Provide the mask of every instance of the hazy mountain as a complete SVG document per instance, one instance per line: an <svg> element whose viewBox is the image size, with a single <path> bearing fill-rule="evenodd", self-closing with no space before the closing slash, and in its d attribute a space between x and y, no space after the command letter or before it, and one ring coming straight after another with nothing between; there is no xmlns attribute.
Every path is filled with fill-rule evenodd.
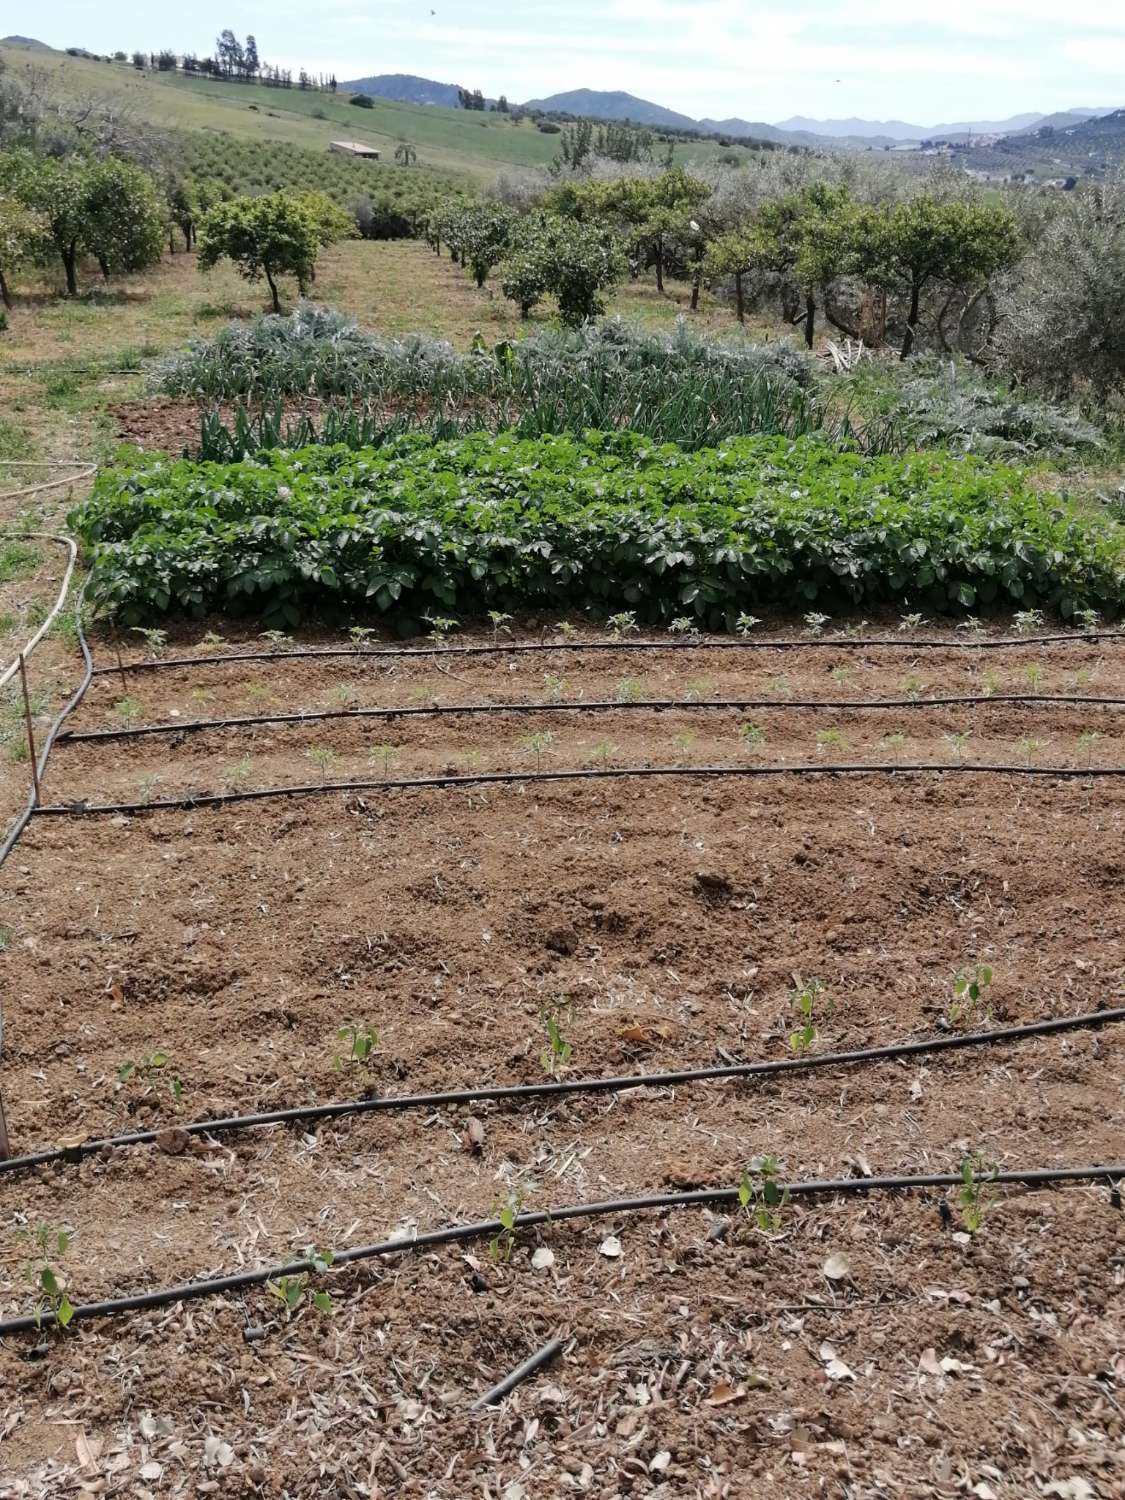
<svg viewBox="0 0 1125 1500"><path fill-rule="evenodd" d="M33 50L54 50L47 45L36 39L17 35L10 35L0 39L0 45L18 47Z"/></svg>
<svg viewBox="0 0 1125 1500"><path fill-rule="evenodd" d="M969 134L1005 134L1028 128L1043 118L1041 113L1025 113L1000 121L959 122L922 126L899 120L872 121L854 117L845 119L815 119L797 116L778 122L778 128L787 131L804 131L828 138L845 137L865 138L880 136L890 140L904 141L919 140L939 136Z"/></svg>
<svg viewBox="0 0 1125 1500"><path fill-rule="evenodd" d="M339 86L347 92L370 95L394 101L449 108L459 108L459 86L409 74L396 73L379 75L343 82Z"/></svg>
<svg viewBox="0 0 1125 1500"><path fill-rule="evenodd" d="M698 122L687 116L621 91L601 91L586 89L577 89L526 102L525 108L570 114L603 120L628 120L639 124L690 129L699 129Z"/></svg>
<svg viewBox="0 0 1125 1500"><path fill-rule="evenodd" d="M789 132L764 122L752 122L737 118L730 118L723 120L705 118L698 121L698 129L720 135L727 135L737 138L753 138L785 144L814 144L814 138L800 132Z"/></svg>

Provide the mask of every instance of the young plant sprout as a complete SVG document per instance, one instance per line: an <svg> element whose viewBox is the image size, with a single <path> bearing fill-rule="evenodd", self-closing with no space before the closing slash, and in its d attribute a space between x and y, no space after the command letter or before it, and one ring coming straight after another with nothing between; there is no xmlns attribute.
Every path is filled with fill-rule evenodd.
<svg viewBox="0 0 1125 1500"><path fill-rule="evenodd" d="M245 757L227 768L223 775L228 784L234 787L242 785L248 780L251 773L251 761L249 757Z"/></svg>
<svg viewBox="0 0 1125 1500"><path fill-rule="evenodd" d="M331 1296L325 1291L312 1289L310 1285L310 1272L303 1272L266 1281L266 1290L283 1304L288 1319L292 1317L303 1305L309 1305L324 1314L332 1311ZM333 1253L328 1250L320 1251L312 1247L305 1253L312 1262L315 1274L325 1274L333 1263Z"/></svg>
<svg viewBox="0 0 1125 1500"><path fill-rule="evenodd" d="M817 1027L815 1023L818 997L823 990L823 986L820 980L813 978L800 987L792 1000L801 1022L798 1028L791 1033L788 1040L791 1050L799 1054L807 1052L817 1037Z"/></svg>
<svg viewBox="0 0 1125 1500"><path fill-rule="evenodd" d="M766 686L771 693L780 697L790 697L792 692L790 681L786 674L781 673L773 675L767 679Z"/></svg>
<svg viewBox="0 0 1125 1500"><path fill-rule="evenodd" d="M73 1318L74 1309L65 1290L62 1278L51 1262L66 1255L72 1238L68 1231L56 1228L41 1222L34 1231L20 1231L20 1237L29 1243L33 1256L23 1268L24 1279L32 1286L37 1299L34 1314L37 1328L45 1312L53 1312L56 1326L65 1330Z"/></svg>
<svg viewBox="0 0 1125 1500"><path fill-rule="evenodd" d="M993 697L1001 685L999 675L994 671L989 669L982 672L981 685L981 692L983 697Z"/></svg>
<svg viewBox="0 0 1125 1500"><path fill-rule="evenodd" d="M498 1263L502 1258L505 1263L509 1262L515 1242L515 1222L523 1206L524 1196L521 1190L512 1190L507 1198L494 1204L494 1215L502 1227L489 1243L489 1253L492 1260Z"/></svg>
<svg viewBox="0 0 1125 1500"><path fill-rule="evenodd" d="M696 734L690 731L685 731L675 736L672 741L674 750L680 755L686 757L697 739Z"/></svg>
<svg viewBox="0 0 1125 1500"><path fill-rule="evenodd" d="M762 1232L775 1235L780 1232L783 1212L789 1201L790 1195L788 1187L782 1187L779 1181L779 1163L775 1155L762 1155L752 1158L744 1172L738 1190L738 1199L740 1207Z"/></svg>
<svg viewBox="0 0 1125 1500"><path fill-rule="evenodd" d="M825 627L830 621L830 616L816 612L808 612L803 617L805 628L803 634L810 638L818 638L823 636Z"/></svg>
<svg viewBox="0 0 1125 1500"><path fill-rule="evenodd" d="M920 699L926 687L925 681L915 674L908 674L903 681L903 691L908 698L913 701Z"/></svg>
<svg viewBox="0 0 1125 1500"><path fill-rule="evenodd" d="M975 1235L981 1229L990 1193L989 1185L999 1173L996 1163L986 1161L978 1150L963 1156L960 1165L961 1184L957 1187L963 1225L970 1235Z"/></svg>
<svg viewBox="0 0 1125 1500"><path fill-rule="evenodd" d="M1044 741L1039 738L1031 736L1025 736L1020 739L1017 746L1018 750L1025 758L1027 766L1030 768L1033 760L1044 747Z"/></svg>
<svg viewBox="0 0 1125 1500"><path fill-rule="evenodd" d="M607 768L610 757L616 753L618 747L608 740L603 739L595 743L591 748L591 757L600 764L603 769Z"/></svg>
<svg viewBox="0 0 1125 1500"><path fill-rule="evenodd" d="M1080 754L1085 753L1086 764L1088 768L1092 765L1093 754L1096 744L1105 737L1102 732L1093 730L1086 730L1079 735L1077 741L1077 747Z"/></svg>
<svg viewBox="0 0 1125 1500"><path fill-rule="evenodd" d="M1075 618L1079 623L1082 629L1087 632L1095 632L1100 622L1101 616L1098 610L1091 608L1085 608L1075 612Z"/></svg>
<svg viewBox="0 0 1125 1500"><path fill-rule="evenodd" d="M209 630L202 638L202 644L213 647L222 646L226 644L226 638L213 630Z"/></svg>
<svg viewBox="0 0 1125 1500"><path fill-rule="evenodd" d="M557 674L548 672L543 674L544 687L550 699L557 702L562 698L566 685L565 679Z"/></svg>
<svg viewBox="0 0 1125 1500"><path fill-rule="evenodd" d="M1091 684L1094 674L1094 669L1079 669L1073 676L1073 684L1075 691L1083 691Z"/></svg>
<svg viewBox="0 0 1125 1500"><path fill-rule="evenodd" d="M549 751L554 741L554 734L550 731L536 731L521 738L519 742L520 747L534 755L537 774L541 771L542 754Z"/></svg>
<svg viewBox="0 0 1125 1500"><path fill-rule="evenodd" d="M354 683L346 682L337 686L334 693L335 700L343 707L347 707L355 703L358 698L358 691Z"/></svg>
<svg viewBox="0 0 1125 1500"><path fill-rule="evenodd" d="M570 621L566 620L557 621L556 628L557 632L566 640L572 640L577 634L577 629Z"/></svg>
<svg viewBox="0 0 1125 1500"><path fill-rule="evenodd" d="M148 627L131 627L132 632L141 635L149 649L149 656L156 659L162 654L168 640L167 631L160 629Z"/></svg>
<svg viewBox="0 0 1125 1500"><path fill-rule="evenodd" d="M345 1055L336 1057L336 1065L338 1070L349 1064L366 1064L378 1047L379 1039L377 1031L366 1023L350 1022L338 1027L336 1034L338 1039L348 1045Z"/></svg>
<svg viewBox="0 0 1125 1500"><path fill-rule="evenodd" d="M739 613L735 623L735 628L738 635L744 638L750 635L755 626L761 623L759 618L747 613Z"/></svg>
<svg viewBox="0 0 1125 1500"><path fill-rule="evenodd" d="M397 754L397 747L387 743L381 743L371 747L369 751L369 762L374 763L381 760L384 776L389 778L392 761Z"/></svg>
<svg viewBox="0 0 1125 1500"><path fill-rule="evenodd" d="M322 779L327 780L329 772L335 764L337 758L336 753L331 747L321 746L311 746L305 752L306 757L320 770Z"/></svg>
<svg viewBox="0 0 1125 1500"><path fill-rule="evenodd" d="M1039 629L1044 625L1045 619L1044 612L1038 608L1016 612L1014 619L1014 627L1017 634L1025 635Z"/></svg>
<svg viewBox="0 0 1125 1500"><path fill-rule="evenodd" d="M850 623L839 629L835 633L838 638L846 639L855 638L861 636L869 623L865 618L858 621Z"/></svg>
<svg viewBox="0 0 1125 1500"><path fill-rule="evenodd" d="M213 693L205 688L193 688L190 695L193 702L204 705L211 701L213 697Z"/></svg>
<svg viewBox="0 0 1125 1500"><path fill-rule="evenodd" d="M478 770L482 762L482 755L480 751L471 748L465 750L460 757L461 770L463 774L469 775Z"/></svg>
<svg viewBox="0 0 1125 1500"><path fill-rule="evenodd" d="M494 644L497 642L500 634L511 635L509 623L513 618L511 614L493 610L488 612L488 616L492 629L492 636Z"/></svg>
<svg viewBox="0 0 1125 1500"><path fill-rule="evenodd" d="M975 635L980 635L983 631L983 624L979 617L975 616L969 616L957 623L956 629L967 631Z"/></svg>
<svg viewBox="0 0 1125 1500"><path fill-rule="evenodd" d="M637 632L638 628L634 612L621 612L608 616L607 625L611 638L615 640L621 639L624 635Z"/></svg>
<svg viewBox="0 0 1125 1500"><path fill-rule="evenodd" d="M961 762L963 758L965 749L971 737L971 731L944 733L943 738L957 762Z"/></svg>
<svg viewBox="0 0 1125 1500"><path fill-rule="evenodd" d="M700 633L697 622L692 616L681 616L673 619L669 625L669 633L691 640L698 640Z"/></svg>
<svg viewBox="0 0 1125 1500"><path fill-rule="evenodd" d="M881 742L894 756L896 761L900 761L902 748L907 740L904 732L896 731L884 735Z"/></svg>
<svg viewBox="0 0 1125 1500"><path fill-rule="evenodd" d="M840 729L830 727L816 732L816 738L817 752L821 754L827 749L842 750L847 749L847 742Z"/></svg>
<svg viewBox="0 0 1125 1500"><path fill-rule="evenodd" d="M564 1020L569 1022L573 1017L573 1007L558 1004L543 1010L541 1018L546 1034L547 1045L540 1057L542 1068L549 1076L554 1077L566 1066L574 1052L574 1045L565 1039L561 1028Z"/></svg>
<svg viewBox="0 0 1125 1500"><path fill-rule="evenodd" d="M164 1070L170 1067L171 1061L169 1054L158 1050L135 1061L126 1061L117 1068L115 1092L119 1092L132 1078L143 1085L142 1097L157 1093L159 1081L164 1077L168 1077L169 1091L174 1102L177 1106L183 1097L182 1081L173 1073L165 1074Z"/></svg>
<svg viewBox="0 0 1125 1500"><path fill-rule="evenodd" d="M161 781L160 773L154 771L146 774L140 781L139 786L141 800L146 803L151 803L157 787Z"/></svg>
<svg viewBox="0 0 1125 1500"><path fill-rule="evenodd" d="M358 646L366 642L374 632L372 627L368 627L357 625L352 625L347 632L352 642Z"/></svg>
<svg viewBox="0 0 1125 1500"><path fill-rule="evenodd" d="M750 721L745 721L738 726L737 734L744 744L754 748L764 745L766 741L765 733L758 724Z"/></svg>
<svg viewBox="0 0 1125 1500"><path fill-rule="evenodd" d="M901 616L898 628L899 633L912 633L925 626L929 623L921 613L912 613Z"/></svg>
<svg viewBox="0 0 1125 1500"><path fill-rule="evenodd" d="M285 632L278 629L271 629L260 633L259 638L267 641L274 646L278 646L292 644L292 637Z"/></svg>
<svg viewBox="0 0 1125 1500"><path fill-rule="evenodd" d="M831 676L836 686L842 689L846 686L849 680L851 673L849 668L842 665L838 665L832 669Z"/></svg>
<svg viewBox="0 0 1125 1500"><path fill-rule="evenodd" d="M616 689L617 700L622 703L632 703L640 701L643 696L643 685L638 679L625 678L618 681Z"/></svg>
<svg viewBox="0 0 1125 1500"><path fill-rule="evenodd" d="M452 632L459 628L459 623L455 618L423 615L423 620L430 625L431 629L428 633L428 638L436 643L440 643Z"/></svg>
<svg viewBox="0 0 1125 1500"><path fill-rule="evenodd" d="M138 702L130 697L124 697L113 704L112 713L126 725L131 723L141 716L141 708Z"/></svg>
<svg viewBox="0 0 1125 1500"><path fill-rule="evenodd" d="M1032 692L1036 692L1042 683L1043 673L1041 666L1036 663L1031 663L1025 667L1024 675L1028 686Z"/></svg>
<svg viewBox="0 0 1125 1500"><path fill-rule="evenodd" d="M982 1018L987 1018L988 1013L985 995L992 982L993 972L990 966L978 963L970 969L958 972L953 981L953 997L946 1010L946 1019L951 1026L972 1025Z"/></svg>
<svg viewBox="0 0 1125 1500"><path fill-rule="evenodd" d="M690 680L685 687L685 697L687 701L695 702L708 697L712 694L714 687L713 680L705 678L696 678Z"/></svg>

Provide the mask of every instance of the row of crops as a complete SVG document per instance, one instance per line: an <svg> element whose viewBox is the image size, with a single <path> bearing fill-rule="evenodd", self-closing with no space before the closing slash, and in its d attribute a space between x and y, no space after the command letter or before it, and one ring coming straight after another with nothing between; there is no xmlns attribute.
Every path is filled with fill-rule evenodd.
<svg viewBox="0 0 1125 1500"><path fill-rule="evenodd" d="M630 432L526 439L484 433L437 444L424 435L399 436L371 450L323 445L225 464L148 460L106 472L70 520L94 557L93 598L128 624L185 614L248 613L276 624L393 611L396 626L409 631L425 616L536 608L632 612L645 621L690 615L708 628L733 628L739 612L765 603L800 610L815 602L865 606L894 602L945 610L997 605L1050 608L1067 617L1086 607L1115 615L1125 590L1125 526L1110 519L1090 520L1031 487L1017 470L946 455L870 456L841 449L819 436L739 438L692 452Z"/></svg>

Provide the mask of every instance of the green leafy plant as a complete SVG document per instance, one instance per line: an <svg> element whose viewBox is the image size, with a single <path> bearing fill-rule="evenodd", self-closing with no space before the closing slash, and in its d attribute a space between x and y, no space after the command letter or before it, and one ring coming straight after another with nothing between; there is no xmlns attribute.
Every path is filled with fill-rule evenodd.
<svg viewBox="0 0 1125 1500"><path fill-rule="evenodd" d="M847 742L841 731L834 727L829 727L816 732L816 744L818 753L822 753L827 750L841 751L847 748Z"/></svg>
<svg viewBox="0 0 1125 1500"><path fill-rule="evenodd" d="M1025 635L1042 628L1045 622L1045 615L1041 609L1032 608L1016 612L1014 618L1014 627L1017 634Z"/></svg>
<svg viewBox="0 0 1125 1500"><path fill-rule="evenodd" d="M964 759L964 753L971 737L971 731L958 731L943 734L943 739L958 763Z"/></svg>
<svg viewBox="0 0 1125 1500"><path fill-rule="evenodd" d="M132 626L132 631L141 635L149 649L149 657L156 658L160 657L167 645L168 635L166 630L150 627Z"/></svg>
<svg viewBox="0 0 1125 1500"><path fill-rule="evenodd" d="M310 1247L306 1252L306 1258L312 1262L313 1271L296 1273L266 1281L266 1290L284 1306L286 1318L291 1318L304 1306L309 1306L321 1313L330 1313L332 1309L331 1296L326 1290L313 1288L312 1275L324 1275L333 1264L334 1256L330 1250L320 1250Z"/></svg>
<svg viewBox="0 0 1125 1500"><path fill-rule="evenodd" d="M431 627L427 638L439 643L459 628L459 623L454 617L426 615L424 619Z"/></svg>
<svg viewBox="0 0 1125 1500"><path fill-rule="evenodd" d="M638 629L635 612L631 611L624 611L609 615L607 622L607 626L611 639L617 640L623 638L626 634L636 633Z"/></svg>
<svg viewBox="0 0 1125 1500"><path fill-rule="evenodd" d="M515 1225L525 1200L523 1190L513 1189L504 1200L498 1200L493 1207L494 1217L498 1220L500 1227L497 1233L489 1242L489 1251L491 1259L495 1262L509 1262L515 1243Z"/></svg>
<svg viewBox="0 0 1125 1500"><path fill-rule="evenodd" d="M1085 730L1077 737L1077 748L1080 755L1084 754L1087 767L1091 767L1093 755L1096 746L1104 737L1103 732L1092 730Z"/></svg>
<svg viewBox="0 0 1125 1500"><path fill-rule="evenodd" d="M979 963L969 969L958 972L953 981L953 996L946 1010L946 1018L950 1025L954 1026L975 1024L981 1017L987 1017L986 994L992 983L993 973L991 966Z"/></svg>
<svg viewBox="0 0 1125 1500"><path fill-rule="evenodd" d="M805 628L803 633L810 638L819 638L823 636L825 627L830 622L830 616L819 612L810 611L803 616Z"/></svg>
<svg viewBox="0 0 1125 1500"><path fill-rule="evenodd" d="M177 1105L182 1101L184 1091L181 1079L174 1071L170 1055L164 1051L159 1050L143 1055L140 1059L124 1061L117 1069L115 1090L120 1092L130 1080L140 1083L143 1097L158 1095L162 1083L166 1083L172 1102Z"/></svg>
<svg viewBox="0 0 1125 1500"><path fill-rule="evenodd" d="M958 1197L963 1225L970 1235L975 1235L981 1229L991 1193L990 1184L998 1174L997 1164L985 1160L978 1150L963 1156L959 1167L961 1182L958 1188Z"/></svg>
<svg viewBox="0 0 1125 1500"><path fill-rule="evenodd" d="M902 686L904 694L912 701L919 701L926 689L926 682L916 674L909 674L904 678Z"/></svg>
<svg viewBox="0 0 1125 1500"><path fill-rule="evenodd" d="M134 698L126 697L115 702L112 709L113 714L126 725L131 724L141 716L142 710L140 705Z"/></svg>
<svg viewBox="0 0 1125 1500"><path fill-rule="evenodd" d="M1018 741L1017 746L1018 751L1025 759L1026 764L1030 768L1033 761L1039 754L1045 746L1045 742L1040 738L1033 736L1024 736Z"/></svg>
<svg viewBox="0 0 1125 1500"><path fill-rule="evenodd" d="M562 1025L573 1020L573 1009L571 1005L557 1004L542 1011L541 1016L548 1044L541 1055L541 1063L545 1072L553 1078L568 1064L575 1050L573 1045L563 1036Z"/></svg>
<svg viewBox="0 0 1125 1500"><path fill-rule="evenodd" d="M738 1203L745 1214L762 1232L775 1235L781 1232L783 1214L790 1198L790 1189L779 1182L780 1168L777 1157L773 1155L759 1155L752 1159L743 1173L738 1190Z"/></svg>
<svg viewBox="0 0 1125 1500"><path fill-rule="evenodd" d="M745 612L738 614L735 623L735 628L737 633L744 638L750 635L753 630L762 621L757 617Z"/></svg>
<svg viewBox="0 0 1125 1500"><path fill-rule="evenodd" d="M799 985L792 1003L798 1014L799 1025L790 1035L788 1040L791 1049L798 1054L807 1052L817 1038L818 1033L816 1019L820 1004L819 998L823 991L823 983L818 979L812 978Z"/></svg>
<svg viewBox="0 0 1125 1500"><path fill-rule="evenodd" d="M759 724L749 721L745 721L738 726L737 733L742 742L749 747L757 749L766 744L766 736Z"/></svg>
<svg viewBox="0 0 1125 1500"><path fill-rule="evenodd" d="M562 698L566 687L566 682L564 678L557 674L546 672L543 675L544 687L550 699L557 702Z"/></svg>
<svg viewBox="0 0 1125 1500"><path fill-rule="evenodd" d="M1034 693L1038 691L1043 681L1043 671L1041 666L1035 662L1025 666L1024 677L1029 689Z"/></svg>
<svg viewBox="0 0 1125 1500"><path fill-rule="evenodd" d="M330 747L317 745L308 747L305 752L305 757L315 765L320 772L322 779L327 780L337 761L337 753Z"/></svg>
<svg viewBox="0 0 1125 1500"><path fill-rule="evenodd" d="M66 1255L73 1237L70 1231L55 1228L42 1221L32 1230L20 1231L20 1237L30 1247L31 1259L24 1265L24 1278L32 1287L37 1299L34 1311L36 1326L40 1326L44 1313L51 1312L56 1327L65 1330L73 1319L74 1308L68 1296L62 1276L52 1262Z"/></svg>
<svg viewBox="0 0 1125 1500"><path fill-rule="evenodd" d="M510 634L509 622L513 619L512 614L490 609L487 613L492 629L493 642L497 642L500 634Z"/></svg>
<svg viewBox="0 0 1125 1500"><path fill-rule="evenodd" d="M700 633L698 623L695 619L689 616L680 616L672 619L669 624L668 628L671 633L685 639L693 642L698 640Z"/></svg>
<svg viewBox="0 0 1125 1500"><path fill-rule="evenodd" d="M981 683L981 692L984 697L994 697L1001 684L1001 680L995 671L989 669L982 672Z"/></svg>
<svg viewBox="0 0 1125 1500"><path fill-rule="evenodd" d="M336 1065L338 1070L347 1065L355 1064L364 1065L371 1059L379 1044L378 1032L368 1024L359 1022L349 1022L338 1027L336 1034L338 1039L346 1044L346 1053L337 1056Z"/></svg>
<svg viewBox="0 0 1125 1500"><path fill-rule="evenodd" d="M543 730L529 733L521 738L519 742L520 747L535 757L536 774L540 773L543 754L548 753L554 743L554 734L550 731Z"/></svg>
<svg viewBox="0 0 1125 1500"><path fill-rule="evenodd" d="M896 762L901 760L901 752L906 740L906 735L900 731L894 731L883 735L881 742L895 757Z"/></svg>
<svg viewBox="0 0 1125 1500"><path fill-rule="evenodd" d="M604 769L608 767L609 760L616 752L618 747L605 738L596 742L591 748L591 757Z"/></svg>
<svg viewBox="0 0 1125 1500"><path fill-rule="evenodd" d="M902 616L898 626L898 631L902 633L912 633L925 626L929 623L921 613L910 613Z"/></svg>
<svg viewBox="0 0 1125 1500"><path fill-rule="evenodd" d="M384 778L389 778L392 762L398 753L397 747L388 743L380 743L369 748L369 759L373 764L381 761Z"/></svg>

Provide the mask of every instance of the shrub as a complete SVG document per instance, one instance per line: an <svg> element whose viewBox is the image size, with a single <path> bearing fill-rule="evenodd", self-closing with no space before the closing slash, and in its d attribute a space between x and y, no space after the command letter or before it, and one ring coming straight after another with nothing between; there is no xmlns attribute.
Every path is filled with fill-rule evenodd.
<svg viewBox="0 0 1125 1500"><path fill-rule="evenodd" d="M351 96L349 103L355 107L372 110L375 104L370 96L362 94Z"/></svg>
<svg viewBox="0 0 1125 1500"><path fill-rule="evenodd" d="M284 275L295 276L302 294L313 275L319 249L331 229L319 205L310 202L309 196L278 192L255 198L243 197L218 205L205 215L199 227L199 269L206 272L221 259L230 258L247 281L267 279L275 313L281 311L277 277Z"/></svg>
<svg viewBox="0 0 1125 1500"><path fill-rule="evenodd" d="M1016 471L943 455L866 458L811 439L744 438L692 454L623 432L525 441L481 435L436 446L421 437L400 438L378 449L313 448L230 465L158 462L106 471L70 520L92 554L94 601L127 624L173 615L235 611L290 625L312 614L344 616L362 608L398 613L404 629L426 614L461 617L530 608L625 610L646 621L691 616L707 626L736 628L739 614L768 602L800 609L840 601L862 607L906 599L929 610L995 604L1116 613L1125 597L1125 529L1110 521L1083 520L1053 497L1034 493Z"/></svg>

